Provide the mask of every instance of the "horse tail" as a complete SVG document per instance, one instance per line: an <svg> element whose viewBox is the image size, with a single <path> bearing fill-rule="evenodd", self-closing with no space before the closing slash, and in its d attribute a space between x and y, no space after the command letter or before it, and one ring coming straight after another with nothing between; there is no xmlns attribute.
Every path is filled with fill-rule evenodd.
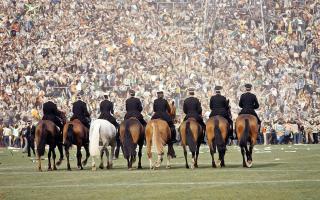
<svg viewBox="0 0 320 200"><path fill-rule="evenodd" d="M67 129L67 134L65 139L64 144L67 148L71 147L74 142L74 141L73 126L74 128L73 124L69 123Z"/></svg>
<svg viewBox="0 0 320 200"><path fill-rule="evenodd" d="M41 130L40 134L38 134L40 138L38 139L37 144L37 148L38 156L43 156L45 151L46 141L46 133L45 135L46 129L46 125L47 124L43 123L41 125Z"/></svg>
<svg viewBox="0 0 320 200"><path fill-rule="evenodd" d="M196 143L193 137L192 132L190 125L190 121L187 121L186 124L186 137L187 145L188 145L191 152L195 152L196 150Z"/></svg>
<svg viewBox="0 0 320 200"><path fill-rule="evenodd" d="M248 139L249 135L249 119L245 119L245 126L242 136L240 140L240 146L246 146L247 144Z"/></svg>
<svg viewBox="0 0 320 200"><path fill-rule="evenodd" d="M219 121L218 119L214 119L214 136L215 136L213 140L213 144L218 147L218 150L220 150L224 149L225 143L224 144L224 139L223 139L221 131L219 127Z"/></svg>
<svg viewBox="0 0 320 200"><path fill-rule="evenodd" d="M154 122L149 122L146 127L145 132L146 141L147 149L147 153L148 159L151 159L152 157L152 153L151 151L153 143L154 145L153 140L153 138L154 132L152 123Z"/></svg>
<svg viewBox="0 0 320 200"><path fill-rule="evenodd" d="M154 144L157 150L157 154L160 155L162 155L164 151L164 145L162 140L161 135L158 124L155 121L153 124L152 122L153 138Z"/></svg>
<svg viewBox="0 0 320 200"><path fill-rule="evenodd" d="M99 123L92 123L90 127L89 138L89 149L90 155L95 156L99 156L100 154L99 146L100 132L101 124Z"/></svg>
<svg viewBox="0 0 320 200"><path fill-rule="evenodd" d="M123 140L123 153L125 158L128 159L132 154L133 156L134 149L135 151L135 146L133 140L130 130L130 122L132 121L128 120L125 123L124 142Z"/></svg>

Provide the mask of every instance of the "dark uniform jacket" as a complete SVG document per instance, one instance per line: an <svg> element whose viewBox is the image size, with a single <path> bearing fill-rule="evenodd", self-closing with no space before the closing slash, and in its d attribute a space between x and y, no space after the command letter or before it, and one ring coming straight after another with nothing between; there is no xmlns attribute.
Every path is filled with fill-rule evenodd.
<svg viewBox="0 0 320 200"><path fill-rule="evenodd" d="M170 110L170 107L167 101L168 100L166 100L162 98L157 98L159 99L154 100L153 108L154 112L152 119L160 119L158 118L165 120L168 124L169 126L173 126L174 124L172 119L169 114Z"/></svg>
<svg viewBox="0 0 320 200"><path fill-rule="evenodd" d="M195 118L198 122L199 123L204 126L204 123L202 117L202 110L200 101L197 98L193 97L187 97L189 98L185 99L183 106L183 110L186 115L186 118L185 116L184 121L191 117Z"/></svg>
<svg viewBox="0 0 320 200"><path fill-rule="evenodd" d="M126 100L126 110L127 112L124 118L124 119L128 119L132 117L134 117L138 119L142 124L142 125L146 125L146 123L143 118L143 115L141 114L142 110L143 110L141 101L137 98L135 97L131 97Z"/></svg>
<svg viewBox="0 0 320 200"><path fill-rule="evenodd" d="M257 115L255 111L255 109L257 109L259 108L259 104L256 95L253 94L249 92L245 92L247 93L242 94L240 98L239 105L242 109L239 114L251 114L257 117L259 122L260 122L260 120Z"/></svg>
<svg viewBox="0 0 320 200"><path fill-rule="evenodd" d="M81 121L88 129L89 127L90 119L90 115L87 109L87 104L81 100L77 100L77 101L73 103L73 109L72 107L73 116L71 117L71 121L75 119L77 119Z"/></svg>
<svg viewBox="0 0 320 200"><path fill-rule="evenodd" d="M33 124L32 126L28 126L26 129L25 135L28 141L30 141L34 140L35 136L35 127Z"/></svg>
<svg viewBox="0 0 320 200"><path fill-rule="evenodd" d="M49 120L56 124L62 131L63 125L60 119L61 115L59 110L57 108L56 104L51 101L49 101L43 104L43 112L44 116L43 116L42 120Z"/></svg>
<svg viewBox="0 0 320 200"><path fill-rule="evenodd" d="M225 118L229 118L229 112L228 114L229 107L227 99L223 96L219 94L215 94L217 95L212 96L210 100L210 106L211 112L210 117L214 116L219 115Z"/></svg>
<svg viewBox="0 0 320 200"><path fill-rule="evenodd" d="M103 119L107 120L111 123L116 127L118 127L118 124L116 120L113 115L114 113L114 106L112 102L106 99L107 100L103 100L100 104L100 109L101 115L100 113L99 119Z"/></svg>

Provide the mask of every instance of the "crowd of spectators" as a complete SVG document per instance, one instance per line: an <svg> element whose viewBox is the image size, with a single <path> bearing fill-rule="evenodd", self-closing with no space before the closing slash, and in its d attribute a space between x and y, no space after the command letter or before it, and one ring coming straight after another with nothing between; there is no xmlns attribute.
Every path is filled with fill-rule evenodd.
<svg viewBox="0 0 320 200"><path fill-rule="evenodd" d="M254 86L253 91L258 97L260 108L257 112L266 127L276 130L275 125L292 122L319 131L320 87L320 0L276 0L272 1L248 0L203 0L117 0L113 1L97 0L84 1L64 0L7 0L0 4L0 118L2 123L8 126L19 126L29 119L41 117L41 106L48 96L53 97L61 110L71 113L71 105L77 93L82 92L82 98L88 105L93 118L97 116L99 104L103 93L108 92L115 105L115 115L118 120L122 120L125 113L124 104L129 88L133 88L143 102L145 119L149 119L152 114L152 103L157 90L164 90L166 98L174 100L178 108L178 116L182 116L181 106L187 94L186 89L190 87L196 87L196 95L201 101L205 118L211 112L208 106L215 84L225 87L222 92L230 101L233 120L240 110L238 103L244 84L250 82Z"/></svg>

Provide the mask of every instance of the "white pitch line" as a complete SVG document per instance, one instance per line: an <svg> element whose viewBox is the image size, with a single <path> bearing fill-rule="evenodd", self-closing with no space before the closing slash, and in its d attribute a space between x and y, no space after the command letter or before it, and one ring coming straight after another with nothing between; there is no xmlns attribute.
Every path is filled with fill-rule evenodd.
<svg viewBox="0 0 320 200"><path fill-rule="evenodd" d="M247 169L243 168L245 169L212 169L212 171L215 171L220 173L224 172L231 173L235 173L242 172L240 173L247 172L251 173L254 172L267 172L265 173L272 172L303 172L305 173L316 172L320 173L320 170L294 170L280 169L276 170L268 169ZM0 172L0 175L33 175L31 176L38 175L42 176L44 175L65 174L69 174L82 173L80 172L87 173L91 173L93 174L97 172L91 172L90 168L89 170L81 171L76 169L70 172L68 171L62 171L46 172L46 169L44 169L44 172L37 172L36 170L32 172ZM149 170L145 170L127 171L124 167L124 171L119 171L117 170L122 170L117 168L116 171L112 170L110 170L110 172L114 171L113 172L116 174L108 174L108 176L114 176L117 174L146 174L150 172L151 173L167 173L174 172L174 168L173 170L159 170L155 171ZM103 173L107 170L99 170L99 172L103 172ZM196 172L203 172L201 169Z"/></svg>
<svg viewBox="0 0 320 200"><path fill-rule="evenodd" d="M40 188L74 188L83 187L87 188L89 187L93 188L102 187L120 187L124 186L125 187L148 186L165 186L172 185L176 186L179 185L184 186L193 185L202 185L200 186L207 185L214 186L230 185L253 184L266 184L289 183L297 183L302 182L300 183L311 182L320 182L320 179L310 180L312 179L298 179L296 180L281 180L259 181L223 181L201 182L151 182L145 183L147 182L139 182L131 183L133 182L117 183L101 183L97 184L95 183L87 184L89 183L81 184L77 184L51 185L53 184L47 185L38 185L26 184L6 186L0 186L1 189L20 189L33 188L31 189Z"/></svg>

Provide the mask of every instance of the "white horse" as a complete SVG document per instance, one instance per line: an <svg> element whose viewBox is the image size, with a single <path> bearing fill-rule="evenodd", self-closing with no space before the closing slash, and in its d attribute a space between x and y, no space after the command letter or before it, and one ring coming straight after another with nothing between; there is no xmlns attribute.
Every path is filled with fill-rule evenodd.
<svg viewBox="0 0 320 200"><path fill-rule="evenodd" d="M103 119L96 119L91 123L89 135L89 141L90 139L89 148L90 154L92 158L92 170L95 171L96 169L95 161L95 157L100 156L101 160L101 162L99 168L103 169L104 168L103 159L103 155L105 151L108 160L107 165L107 169L111 169L112 167L112 161L114 157L114 152L116 144L116 130L115 126L108 121ZM111 146L111 156L109 156L108 146ZM102 147L100 150L100 144L99 146L100 140L102 143Z"/></svg>

